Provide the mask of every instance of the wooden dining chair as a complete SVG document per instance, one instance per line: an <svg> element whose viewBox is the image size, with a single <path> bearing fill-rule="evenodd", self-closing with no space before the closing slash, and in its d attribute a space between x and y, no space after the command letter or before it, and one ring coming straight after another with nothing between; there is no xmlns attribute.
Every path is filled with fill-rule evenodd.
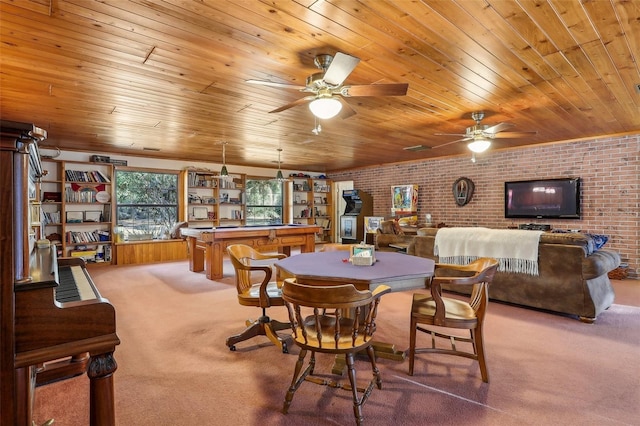
<svg viewBox="0 0 640 426"><path fill-rule="evenodd" d="M489 378L486 363L483 339L483 324L488 302L488 288L498 267L498 260L491 258L481 258L467 265L436 264L434 277L431 281L431 295L423 293L414 293L411 312L410 346L408 351L409 359L409 375L413 375L415 355L422 353L435 353L455 355L470 358L478 361L483 381L488 383ZM451 290L454 286L473 285L469 301L461 300L442 296L442 285L448 285ZM417 330L431 335L431 347L416 348L416 342ZM469 337L449 333L446 329L467 329L470 333ZM451 348L436 347L437 337L449 340ZM472 351L467 351L456 347L456 342L467 342L472 344ZM431 327L436 326L437 330Z"/></svg>
<svg viewBox="0 0 640 426"><path fill-rule="evenodd" d="M285 258L285 254L263 254L246 245L240 244L234 244L226 248L235 271L236 283L239 305L261 307L262 315L256 320L246 320L247 328L241 333L227 338L226 344L232 352L236 350L236 344L259 335L265 336L281 349L283 353L288 353L286 337L282 337L276 332L290 328L290 324L271 319L267 314L266 309L272 306L284 306L282 295L281 285L273 280L273 268L271 264L277 260ZM254 277L262 273L262 279L258 283Z"/></svg>
<svg viewBox="0 0 640 426"><path fill-rule="evenodd" d="M376 326L375 321L380 297L391 290L387 285L380 285L373 291L359 291L351 284L327 286L313 286L300 284L293 278L286 278L283 287L283 298L287 307L295 344L301 348L295 367L292 381L285 398L283 413L287 413L296 391L304 381L352 391L354 415L359 426L363 421L362 407L371 393L374 385L381 389L382 382L379 370L376 364L372 341ZM345 355L349 383L344 383L326 378L326 375L314 376L314 370L317 352ZM365 350L370 361L373 377L366 387L358 386L354 361L355 353ZM307 367L302 371L305 358L308 351L312 352Z"/></svg>

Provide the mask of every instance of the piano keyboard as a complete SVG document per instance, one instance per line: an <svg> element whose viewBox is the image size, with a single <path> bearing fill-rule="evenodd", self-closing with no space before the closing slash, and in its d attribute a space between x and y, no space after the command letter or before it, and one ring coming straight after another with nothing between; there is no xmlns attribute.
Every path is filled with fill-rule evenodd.
<svg viewBox="0 0 640 426"><path fill-rule="evenodd" d="M94 290L86 271L86 269L78 265L71 265L69 266L59 266L58 269L59 284L55 292L55 300L62 303L66 302L90 300L100 298Z"/></svg>

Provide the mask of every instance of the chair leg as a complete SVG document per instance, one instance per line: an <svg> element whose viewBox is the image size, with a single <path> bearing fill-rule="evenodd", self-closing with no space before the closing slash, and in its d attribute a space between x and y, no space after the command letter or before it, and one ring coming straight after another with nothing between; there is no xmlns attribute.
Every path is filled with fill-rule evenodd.
<svg viewBox="0 0 640 426"><path fill-rule="evenodd" d="M382 381L380 372L377 366L376 360L375 357L375 352L373 346L368 346L366 350L371 362L372 370L375 382L378 389L382 389Z"/></svg>
<svg viewBox="0 0 640 426"><path fill-rule="evenodd" d="M283 322L276 320L271 319L273 320L269 320L272 327L275 331L279 331L284 330L291 329L291 324L288 322Z"/></svg>
<svg viewBox="0 0 640 426"><path fill-rule="evenodd" d="M474 343L474 347L476 352L477 357L483 382L487 383L489 382L488 371L485 358L483 336L482 330L483 329L479 328L471 331L471 336Z"/></svg>
<svg viewBox="0 0 640 426"><path fill-rule="evenodd" d="M270 320L268 316L263 316L255 321L246 320L247 328L241 333L227 338L226 344L232 352L236 350L235 345L240 342L247 340L259 335L263 335L269 338L277 347L281 349L283 353L288 353L288 347L286 342L286 338L279 336L276 331L290 328L290 324L279 322L281 321Z"/></svg>
<svg viewBox="0 0 640 426"><path fill-rule="evenodd" d="M265 334L263 324L259 322L255 322L252 324L241 333L227 338L226 343L230 350L235 351L235 344L247 340L256 336Z"/></svg>
<svg viewBox="0 0 640 426"><path fill-rule="evenodd" d="M283 338L277 334L276 329L273 322L263 323L264 333L276 346L280 348L283 353L288 353L288 348L286 338Z"/></svg>
<svg viewBox="0 0 640 426"><path fill-rule="evenodd" d="M294 372L291 384L287 392L284 403L283 408L283 413L286 415L290 406L294 395L296 391L305 378L308 374L312 374L313 368L315 361L314 353L312 351L310 363L309 365L303 374L300 374L303 366L304 360L306 356L307 350L305 349L301 349L298 359L295 365Z"/></svg>
<svg viewBox="0 0 640 426"><path fill-rule="evenodd" d="M356 377L356 372L354 362L354 355L351 353L347 353L346 356L347 372L351 386L352 390L353 398L353 409L356 420L357 425L363 424L364 420L362 412L362 405L363 401L359 398Z"/></svg>
<svg viewBox="0 0 640 426"><path fill-rule="evenodd" d="M410 344L408 352L409 358L409 375L413 377L414 371L415 352L416 348L416 333L417 323L416 319L412 316L411 318L410 333Z"/></svg>

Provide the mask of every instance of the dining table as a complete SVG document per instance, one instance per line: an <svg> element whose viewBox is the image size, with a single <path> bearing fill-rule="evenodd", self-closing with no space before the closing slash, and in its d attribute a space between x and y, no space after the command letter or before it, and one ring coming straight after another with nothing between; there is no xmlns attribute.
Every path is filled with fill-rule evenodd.
<svg viewBox="0 0 640 426"><path fill-rule="evenodd" d="M375 261L370 265L363 266L351 264L349 257L349 251L328 251L324 252L300 253L275 262L279 281L291 277L295 277L297 282L308 285L329 285L352 284L359 290L373 290L379 285L384 284L389 286L392 292L427 288L429 281L434 274L435 262L431 259L409 255L397 252L374 252ZM377 356L384 358L401 361L405 360L405 351L398 351L393 343L375 342L373 346ZM337 361L333 368L334 373L341 374L344 368L341 361Z"/></svg>

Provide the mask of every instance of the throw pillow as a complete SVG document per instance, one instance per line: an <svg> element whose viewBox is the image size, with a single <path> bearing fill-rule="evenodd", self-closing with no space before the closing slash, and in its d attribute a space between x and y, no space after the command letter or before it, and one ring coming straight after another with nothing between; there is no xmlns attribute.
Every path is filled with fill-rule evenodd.
<svg viewBox="0 0 640 426"><path fill-rule="evenodd" d="M584 234L587 236L591 238L594 244L594 249L593 251L599 250L601 248L606 244L608 240L608 236L604 235L596 234Z"/></svg>
<svg viewBox="0 0 640 426"><path fill-rule="evenodd" d="M382 221L379 228L378 227L378 232L382 234L394 234L395 232L394 225L393 221Z"/></svg>
<svg viewBox="0 0 640 426"><path fill-rule="evenodd" d="M396 235L404 235L404 233L401 228L398 220L394 220L393 222L393 226L394 232Z"/></svg>

